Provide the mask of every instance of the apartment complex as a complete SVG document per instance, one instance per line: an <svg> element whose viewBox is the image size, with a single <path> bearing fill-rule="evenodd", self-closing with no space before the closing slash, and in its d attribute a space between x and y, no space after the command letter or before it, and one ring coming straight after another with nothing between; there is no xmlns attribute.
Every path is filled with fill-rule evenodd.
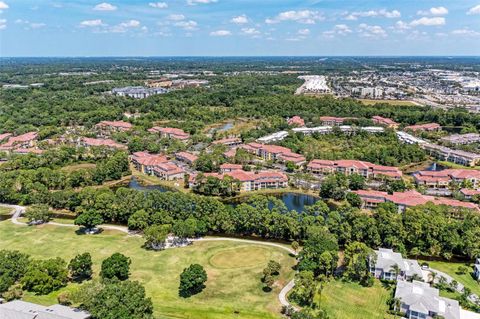
<svg viewBox="0 0 480 319"><path fill-rule="evenodd" d="M464 182L468 182L472 184L473 187L480 187L480 171L476 170L460 169L446 169L441 171L419 171L413 174L414 179L417 185L422 186L433 189L443 189L447 188L453 182L460 184Z"/></svg>
<svg viewBox="0 0 480 319"><path fill-rule="evenodd" d="M147 152L136 152L129 158L137 170L149 175L155 176L163 180L173 180L180 179L184 177L184 170L178 166L168 160L166 156L155 154L151 154Z"/></svg>
<svg viewBox="0 0 480 319"><path fill-rule="evenodd" d="M11 136L13 135L8 133L2 134L2 138L0 141L2 140L6 140L6 142L0 145L0 151L5 150L5 151L12 150L18 148L29 148L35 146L38 137L38 133L36 132L30 132L16 136Z"/></svg>
<svg viewBox="0 0 480 319"><path fill-rule="evenodd" d="M370 273L376 278L384 280L410 280L417 275L421 279L423 276L421 268L417 261L415 260L404 259L400 253L395 253L392 249L380 248L374 251L375 255L375 258L369 258L369 263ZM395 267L397 266L399 273L396 273Z"/></svg>
<svg viewBox="0 0 480 319"><path fill-rule="evenodd" d="M376 179L386 177L397 179L401 179L402 173L397 167L383 166L367 162L354 160L340 160L336 161L324 160L312 160L307 166L307 171L315 175L322 175L334 173L340 173L348 175L357 174L364 176L366 178L372 178Z"/></svg>
<svg viewBox="0 0 480 319"><path fill-rule="evenodd" d="M291 118L289 118L287 122L289 126L296 126L301 127L305 126L305 120L298 116L294 116Z"/></svg>
<svg viewBox="0 0 480 319"><path fill-rule="evenodd" d="M218 140L212 142L213 145L224 145L228 147L233 147L238 146L242 144L242 140L239 138L234 137L230 138L226 138Z"/></svg>
<svg viewBox="0 0 480 319"><path fill-rule="evenodd" d="M100 134L101 135L105 136L110 134L114 132L122 132L131 130L133 126L132 124L127 122L121 121L103 121L95 125L95 127Z"/></svg>
<svg viewBox="0 0 480 319"><path fill-rule="evenodd" d="M447 147L429 143L424 143L426 144L422 144L422 148L429 154L434 157L440 160L447 161L457 164L465 166L477 166L480 162L480 154L473 153L460 150L455 150Z"/></svg>
<svg viewBox="0 0 480 319"><path fill-rule="evenodd" d="M79 144L80 146L89 147L105 147L113 149L119 149L126 150L127 146L116 142L110 139L106 139L90 138L84 137L79 140Z"/></svg>
<svg viewBox="0 0 480 319"><path fill-rule="evenodd" d="M280 146L274 145L263 144L255 143L251 143L240 146L247 151L265 160L269 160L282 162L286 162L290 161L297 165L303 165L306 161L305 157L299 154L293 152L288 148Z"/></svg>
<svg viewBox="0 0 480 319"><path fill-rule="evenodd" d="M441 126L439 124L435 123L425 123L427 124L422 124L407 126L403 129L406 130L407 130L415 132L424 131L437 131L441 130Z"/></svg>
<svg viewBox="0 0 480 319"><path fill-rule="evenodd" d="M374 123L386 126L390 128L396 129L399 127L399 123L396 122L388 118L386 118L379 116L374 116L373 115L372 120Z"/></svg>
<svg viewBox="0 0 480 319"><path fill-rule="evenodd" d="M374 209L381 203L392 202L398 207L398 212L404 212L407 208L426 204L430 202L436 205L447 205L456 208L460 208L478 210L478 206L472 203L459 201L459 200L424 195L414 190L403 192L394 192L393 194L389 194L386 192L371 190L356 190L358 191L352 191L361 197L363 204L363 208Z"/></svg>
<svg viewBox="0 0 480 319"><path fill-rule="evenodd" d="M175 154L175 158L179 161L186 163L190 165L193 165L194 163L198 158L198 156L194 154L187 152L179 152Z"/></svg>
<svg viewBox="0 0 480 319"><path fill-rule="evenodd" d="M159 127L153 127L147 130L151 133L156 133L160 135L161 138L177 139L183 141L187 141L190 137L190 135L182 130L182 129L166 127L165 128Z"/></svg>

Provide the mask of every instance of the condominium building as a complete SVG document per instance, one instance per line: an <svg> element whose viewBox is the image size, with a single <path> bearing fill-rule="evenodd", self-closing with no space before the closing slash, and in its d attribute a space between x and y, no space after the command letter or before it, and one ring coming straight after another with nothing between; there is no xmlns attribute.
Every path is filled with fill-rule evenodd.
<svg viewBox="0 0 480 319"><path fill-rule="evenodd" d="M274 145L263 144L255 143L251 143L240 146L247 151L266 160L269 160L282 162L286 162L290 161L297 165L303 165L306 161L304 156L294 153L288 148L280 146Z"/></svg>
<svg viewBox="0 0 480 319"><path fill-rule="evenodd" d="M226 138L218 140L212 142L213 145L224 145L228 147L234 147L242 144L242 140L239 138L233 137L231 138Z"/></svg>
<svg viewBox="0 0 480 319"><path fill-rule="evenodd" d="M132 124L127 122L121 121L103 121L95 125L96 128L100 135L105 136L110 134L114 132L123 132L131 130L133 126Z"/></svg>
<svg viewBox="0 0 480 319"><path fill-rule="evenodd" d="M334 173L340 173L348 175L357 174L364 176L366 178L373 178L375 179L387 177L395 179L402 179L402 172L396 167L384 166L362 161L352 160L340 160L336 161L324 160L312 160L307 166L307 171L315 175L322 175Z"/></svg>
<svg viewBox="0 0 480 319"><path fill-rule="evenodd" d="M105 147L113 149L120 149L124 150L128 149L127 146L116 142L110 139L104 139L90 138L84 137L79 140L79 144L80 146L89 147Z"/></svg>
<svg viewBox="0 0 480 319"><path fill-rule="evenodd" d="M373 115L372 120L374 123L386 126L390 128L396 129L399 127L399 123L396 122L388 118L386 118L379 116L374 116Z"/></svg>
<svg viewBox="0 0 480 319"><path fill-rule="evenodd" d="M458 169L446 169L441 171L419 171L413 174L414 179L417 185L423 186L428 188L437 189L443 189L448 188L451 182L454 182L460 184L466 181L467 182L471 183L473 187L480 187L480 170Z"/></svg>
<svg viewBox="0 0 480 319"><path fill-rule="evenodd" d="M130 158L132 163L138 171L149 175L153 175L154 168L160 164L167 163L168 161L167 157L163 155L153 154L146 152L134 152Z"/></svg>
<svg viewBox="0 0 480 319"><path fill-rule="evenodd" d="M166 127L153 127L147 130L151 133L155 133L159 134L161 138L177 139L183 141L187 141L190 137L190 135L182 130L182 129Z"/></svg>
<svg viewBox="0 0 480 319"><path fill-rule="evenodd" d="M428 123L424 124L414 125L404 127L404 130L409 130L414 132L425 131L437 131L441 130L441 126L439 124L435 123Z"/></svg>

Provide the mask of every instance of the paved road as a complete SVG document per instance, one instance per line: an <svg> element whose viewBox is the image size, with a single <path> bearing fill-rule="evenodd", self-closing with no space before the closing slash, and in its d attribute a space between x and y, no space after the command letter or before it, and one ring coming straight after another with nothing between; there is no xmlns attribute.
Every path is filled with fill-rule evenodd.
<svg viewBox="0 0 480 319"><path fill-rule="evenodd" d="M296 256L297 252L290 248L286 246L275 243L235 238L221 237L210 237L206 238L198 238L193 241L230 241L247 243L263 245L270 246L282 249ZM11 207L14 212L11 219L12 223L19 225L26 225L28 224L18 221L18 219L25 211L25 207L14 205L0 204L0 206ZM291 306L286 297L288 293L295 286L294 280L291 280L281 291L279 295L279 299L280 303L284 306ZM117 230L131 235L127 227L108 225L101 225L100 228L106 229ZM56 223L57 222L48 222L48 224L57 226L62 227L78 227L77 225ZM295 306L294 309L298 310Z"/></svg>

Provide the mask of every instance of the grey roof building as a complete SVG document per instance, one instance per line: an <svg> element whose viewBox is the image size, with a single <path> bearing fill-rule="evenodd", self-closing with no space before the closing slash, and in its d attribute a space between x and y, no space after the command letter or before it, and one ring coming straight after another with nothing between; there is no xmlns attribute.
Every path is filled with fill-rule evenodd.
<svg viewBox="0 0 480 319"><path fill-rule="evenodd" d="M89 313L76 309L60 305L54 305L47 307L31 303L18 300L8 302L0 305L0 318L3 319L87 319L91 317Z"/></svg>
<svg viewBox="0 0 480 319"><path fill-rule="evenodd" d="M371 274L377 278L382 279L388 280L405 279L411 279L415 274L421 278L422 278L422 271L420 266L416 260L404 259L400 253L395 253L392 249L380 248L375 251L376 257L376 262L372 258L370 261L370 270ZM395 278L394 268L396 264L399 269L398 278Z"/></svg>
<svg viewBox="0 0 480 319"><path fill-rule="evenodd" d="M400 311L405 313L406 318L413 319L430 319L437 315L442 316L446 319L460 319L460 309L458 301L446 298L440 297L438 289L430 287L427 283L416 281L410 282L398 281L394 297L400 300Z"/></svg>

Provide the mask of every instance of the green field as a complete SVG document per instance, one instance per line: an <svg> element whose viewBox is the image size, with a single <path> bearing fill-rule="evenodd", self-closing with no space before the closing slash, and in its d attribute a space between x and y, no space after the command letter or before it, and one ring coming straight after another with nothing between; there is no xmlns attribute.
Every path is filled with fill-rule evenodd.
<svg viewBox="0 0 480 319"><path fill-rule="evenodd" d="M336 319L379 319L390 318L387 312L388 308L387 301L390 293L382 286L380 282L376 280L373 287L363 287L357 283L345 282L338 280L333 280L324 287L322 294L321 303L322 309L326 310L329 316ZM320 298L317 294L316 298L317 304Z"/></svg>
<svg viewBox="0 0 480 319"><path fill-rule="evenodd" d="M0 206L0 220L1 220L3 216L5 218L11 215L12 211L12 210L13 209L9 208L3 206Z"/></svg>
<svg viewBox="0 0 480 319"><path fill-rule="evenodd" d="M279 318L280 305L278 301L278 292L293 277L294 273L291 268L296 261L287 252L277 248L265 245L226 241L196 242L192 246L156 252L146 250L141 248L144 241L141 237L129 236L118 232L106 231L98 235L75 235L75 228L65 228L49 225L34 227L13 225L10 221L2 221L0 225L0 247L19 250L29 254L36 258L48 258L60 256L68 261L76 254L88 251L92 254L95 274L98 274L101 261L115 252L120 252L132 258L131 279L138 280L143 283L154 304L156 318L193 318L197 319L208 318L216 319L225 318ZM207 287L202 293L184 300L178 296L179 275L183 269L194 262L204 266L208 275ZM276 260L282 264L281 274L274 290L268 293L264 292L260 281L262 270L270 259ZM47 296L26 295L25 300L46 304L56 303L57 292ZM74 289L74 286L67 286L66 290Z"/></svg>
<svg viewBox="0 0 480 319"><path fill-rule="evenodd" d="M457 263L452 262L432 261L427 261L430 267L431 268L436 269L445 273L449 275L455 279L455 280L471 290L474 294L480 295L480 284L473 278L471 274L473 271L473 264ZM456 273L459 266L463 265L469 267L469 272L465 274L458 274Z"/></svg>
<svg viewBox="0 0 480 319"><path fill-rule="evenodd" d="M361 102L366 105L385 104L387 104L395 106L418 106L418 104L414 102L410 101L400 100L384 100L366 99L357 99Z"/></svg>

